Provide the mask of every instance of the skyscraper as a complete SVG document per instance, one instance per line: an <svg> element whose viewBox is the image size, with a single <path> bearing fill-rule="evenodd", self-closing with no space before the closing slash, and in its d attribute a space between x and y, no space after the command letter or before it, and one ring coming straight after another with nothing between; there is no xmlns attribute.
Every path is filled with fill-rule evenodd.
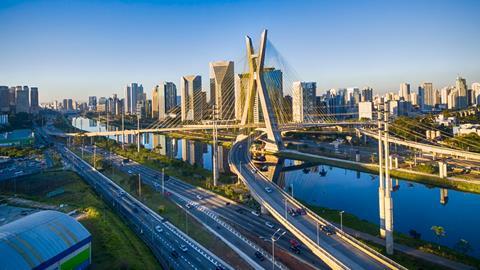
<svg viewBox="0 0 480 270"><path fill-rule="evenodd" d="M370 87L366 87L362 89L361 94L361 101L364 102L373 101L373 89Z"/></svg>
<svg viewBox="0 0 480 270"><path fill-rule="evenodd" d="M456 82L456 89L458 93L457 102L456 107L459 109L463 109L467 107L468 107L467 96L467 88L466 81L465 79L461 77L457 77Z"/></svg>
<svg viewBox="0 0 480 270"><path fill-rule="evenodd" d="M241 120L242 114L245 106L246 96L247 91L248 91L250 79L249 73L244 73L242 74L236 74L235 77L235 116L237 120Z"/></svg>
<svg viewBox="0 0 480 270"><path fill-rule="evenodd" d="M211 62L210 65L211 70L210 97L210 103L215 105L218 115L218 119L232 119L235 117L234 106L235 99L234 78L234 65L233 61L220 61L216 62Z"/></svg>
<svg viewBox="0 0 480 270"><path fill-rule="evenodd" d="M473 100L473 103L479 105L480 105L480 83L476 82L474 83L472 83Z"/></svg>
<svg viewBox="0 0 480 270"><path fill-rule="evenodd" d="M406 101L410 101L410 84L406 83L402 83L400 84L399 97L404 99Z"/></svg>
<svg viewBox="0 0 480 270"><path fill-rule="evenodd" d="M38 91L38 88L36 87L31 87L30 92L30 112L33 113L38 113L39 109Z"/></svg>
<svg viewBox="0 0 480 270"><path fill-rule="evenodd" d="M16 87L10 87L9 90L9 98L10 110L11 112L15 112L16 102Z"/></svg>
<svg viewBox="0 0 480 270"><path fill-rule="evenodd" d="M9 89L7 86L0 86L0 113L6 113L10 112L10 107L9 98L10 94Z"/></svg>
<svg viewBox="0 0 480 270"><path fill-rule="evenodd" d="M29 90L28 86L17 86L16 89L16 100L15 104L16 108L16 113L24 112L25 113L29 113L30 109L29 98Z"/></svg>
<svg viewBox="0 0 480 270"><path fill-rule="evenodd" d="M203 119L203 111L205 106L204 102L204 97L201 93L202 84L200 75L181 76L181 117L182 121L195 121Z"/></svg>
<svg viewBox="0 0 480 270"><path fill-rule="evenodd" d="M96 96L89 96L88 106L89 110L94 111L96 111L97 104L97 100Z"/></svg>
<svg viewBox="0 0 480 270"><path fill-rule="evenodd" d="M316 91L316 82L300 82L293 82L292 107L293 121L300 123L304 122L313 121L315 117Z"/></svg>
<svg viewBox="0 0 480 270"><path fill-rule="evenodd" d="M268 94L272 103L276 118L279 123L284 122L285 118L283 111L283 72L272 67L270 68L264 68L264 75L263 75ZM262 107L261 109L260 99L258 91L257 91L254 102L254 112L253 110L254 118L254 123L259 123L264 121L263 116Z"/></svg>
<svg viewBox="0 0 480 270"><path fill-rule="evenodd" d="M172 110L177 104L176 103L177 92L176 85L172 82L164 82L159 85L155 86L152 92L152 118L161 120L166 118L168 112Z"/></svg>
<svg viewBox="0 0 480 270"><path fill-rule="evenodd" d="M135 83L130 83L132 84L126 86L125 91L125 95L124 102L125 112L128 114L136 114L137 112L137 102L142 99L143 95L143 87L141 84Z"/></svg>

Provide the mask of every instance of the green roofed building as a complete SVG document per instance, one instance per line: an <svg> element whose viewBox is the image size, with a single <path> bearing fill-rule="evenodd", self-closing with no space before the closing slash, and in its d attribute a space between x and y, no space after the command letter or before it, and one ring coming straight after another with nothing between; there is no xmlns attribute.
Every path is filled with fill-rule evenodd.
<svg viewBox="0 0 480 270"><path fill-rule="evenodd" d="M61 212L47 210L34 213L4 225L0 227L0 269L13 269L17 270L28 269L85 269L91 264L91 235L80 223L73 218Z"/></svg>

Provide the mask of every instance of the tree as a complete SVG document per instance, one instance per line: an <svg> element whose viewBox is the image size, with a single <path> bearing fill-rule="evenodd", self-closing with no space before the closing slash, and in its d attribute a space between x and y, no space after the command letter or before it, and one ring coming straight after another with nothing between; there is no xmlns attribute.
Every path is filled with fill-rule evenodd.
<svg viewBox="0 0 480 270"><path fill-rule="evenodd" d="M458 251L463 254L467 254L469 252L473 249L468 241L464 239L460 239L455 245L454 248Z"/></svg>
<svg viewBox="0 0 480 270"><path fill-rule="evenodd" d="M432 225L431 229L434 233L437 239L437 241L441 240L439 239L445 236L446 234L445 229L441 226L435 226L437 225L433 226ZM439 248L440 250L440 246L439 244Z"/></svg>

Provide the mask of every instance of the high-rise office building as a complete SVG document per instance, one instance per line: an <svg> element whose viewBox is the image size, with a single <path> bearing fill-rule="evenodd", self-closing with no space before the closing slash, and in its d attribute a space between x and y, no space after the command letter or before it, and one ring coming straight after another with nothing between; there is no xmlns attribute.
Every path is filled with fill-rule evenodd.
<svg viewBox="0 0 480 270"><path fill-rule="evenodd" d="M463 109L467 107L468 107L467 88L466 81L465 79L461 77L457 77L456 82L456 89L458 93L457 102L456 107L459 109Z"/></svg>
<svg viewBox="0 0 480 270"><path fill-rule="evenodd" d="M9 98L10 110L11 112L15 112L16 100L16 87L10 87L9 90Z"/></svg>
<svg viewBox="0 0 480 270"><path fill-rule="evenodd" d="M206 95L202 95L202 90L201 76L198 75L182 76L180 81L181 89L181 117L182 121L197 121L203 119L203 112L205 108L204 99Z"/></svg>
<svg viewBox="0 0 480 270"><path fill-rule="evenodd" d="M10 112L10 94L9 87L5 86L0 86L0 113L6 113Z"/></svg>
<svg viewBox="0 0 480 270"><path fill-rule="evenodd" d="M450 109L456 109L458 105L458 102L459 98L457 89L451 90L447 97L447 108Z"/></svg>
<svg viewBox="0 0 480 270"><path fill-rule="evenodd" d="M480 83L476 82L474 83L472 83L472 87L473 101L474 104L480 105Z"/></svg>
<svg viewBox="0 0 480 270"><path fill-rule="evenodd" d="M210 65L211 72L210 87L210 101L211 105L215 105L217 113L219 119L234 119L235 115L234 108L235 97L234 78L234 61L219 61L217 62L211 62Z"/></svg>
<svg viewBox="0 0 480 270"><path fill-rule="evenodd" d="M95 96L89 96L88 101L88 106L89 110L94 111L96 111L97 103L97 97Z"/></svg>
<svg viewBox="0 0 480 270"><path fill-rule="evenodd" d="M17 86L16 89L16 100L15 104L16 108L16 113L24 112L25 113L29 113L30 109L29 98L29 90L28 86Z"/></svg>
<svg viewBox="0 0 480 270"><path fill-rule="evenodd" d="M304 122L310 122L314 120L315 116L316 92L316 82L301 82L293 82L292 108L293 120L295 122L301 123Z"/></svg>
<svg viewBox="0 0 480 270"><path fill-rule="evenodd" d="M126 86L125 90L124 105L125 109L125 113L130 114L136 114L137 110L137 105L138 101L142 99L144 95L143 88L142 84L135 83L131 83L131 84Z"/></svg>
<svg viewBox="0 0 480 270"><path fill-rule="evenodd" d="M235 77L235 116L237 120L241 120L244 108L245 107L246 95L247 92L249 87L250 77L249 73L244 73L242 74L236 74Z"/></svg>
<svg viewBox="0 0 480 270"><path fill-rule="evenodd" d="M404 99L406 101L410 101L410 84L406 83L402 83L400 84L399 97Z"/></svg>
<svg viewBox="0 0 480 270"><path fill-rule="evenodd" d="M281 70L278 70L272 67L268 68L264 68L264 73L263 75L268 94L272 103L273 109L277 120L280 124L285 121L285 117L283 111L283 74ZM254 114L254 123L259 123L264 121L263 116L262 108L260 103L260 99L258 91L257 92L254 101L253 116Z"/></svg>
<svg viewBox="0 0 480 270"><path fill-rule="evenodd" d="M373 101L373 89L370 87L366 87L362 89L361 94L361 102L364 102Z"/></svg>
<svg viewBox="0 0 480 270"><path fill-rule="evenodd" d="M35 114L39 112L39 97L38 88L36 87L31 87L30 92L30 112Z"/></svg>
<svg viewBox="0 0 480 270"><path fill-rule="evenodd" d="M152 118L161 120L166 118L168 113L176 106L177 96L177 92L176 85L172 82L164 82L158 85L153 88L152 95Z"/></svg>

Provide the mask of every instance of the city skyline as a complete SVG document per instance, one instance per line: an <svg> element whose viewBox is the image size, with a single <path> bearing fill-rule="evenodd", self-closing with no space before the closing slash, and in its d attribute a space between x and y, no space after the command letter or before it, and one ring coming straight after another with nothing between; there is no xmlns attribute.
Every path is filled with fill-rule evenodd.
<svg viewBox="0 0 480 270"><path fill-rule="evenodd" d="M415 89L424 82L433 82L434 87L441 88L455 83L454 78L459 75L467 79L467 85L479 80L479 56L476 52L479 22L474 19L480 5L472 1L462 1L462 5L450 0L439 3L423 2L403 2L390 5L371 2L356 3L352 2L334 3L302 1L295 6L302 11L299 16L288 10L286 2L280 2L272 8L269 2L231 2L220 4L216 1L196 3L190 1L159 3L140 2L135 4L112 1L97 3L75 2L69 3L43 1L35 2L11 1L0 4L0 14L6 18L4 24L0 25L0 33L10 39L33 38L35 42L0 44L0 56L4 62L0 70L1 85L36 85L41 89L40 102L72 98L85 101L89 95L109 96L113 93L122 93L125 85L136 80L149 90L163 80L178 83L178 78L187 74L195 74L209 78L209 63L221 60L234 61L236 67L241 67L243 35L269 27L272 42L301 76L299 80L316 82L319 94L330 88L361 87L370 86L378 93L397 91L400 83L407 82ZM223 25L214 25L206 15L206 10L219 13ZM178 15L181 11L198 21L198 26L181 22ZM241 12L251 11L253 5L259 8L250 15L259 20L246 20ZM167 12L165 19L159 20L151 15ZM31 18L21 21L8 19L19 15ZM296 22L279 20L281 16L290 16ZM202 89L208 92L208 80L203 80ZM456 42L460 35L465 42ZM163 36L168 36L168 42L164 42ZM50 12L56 12L57 16L50 16ZM131 36L130 42L122 42ZM122 17L128 12L128 19Z"/></svg>

